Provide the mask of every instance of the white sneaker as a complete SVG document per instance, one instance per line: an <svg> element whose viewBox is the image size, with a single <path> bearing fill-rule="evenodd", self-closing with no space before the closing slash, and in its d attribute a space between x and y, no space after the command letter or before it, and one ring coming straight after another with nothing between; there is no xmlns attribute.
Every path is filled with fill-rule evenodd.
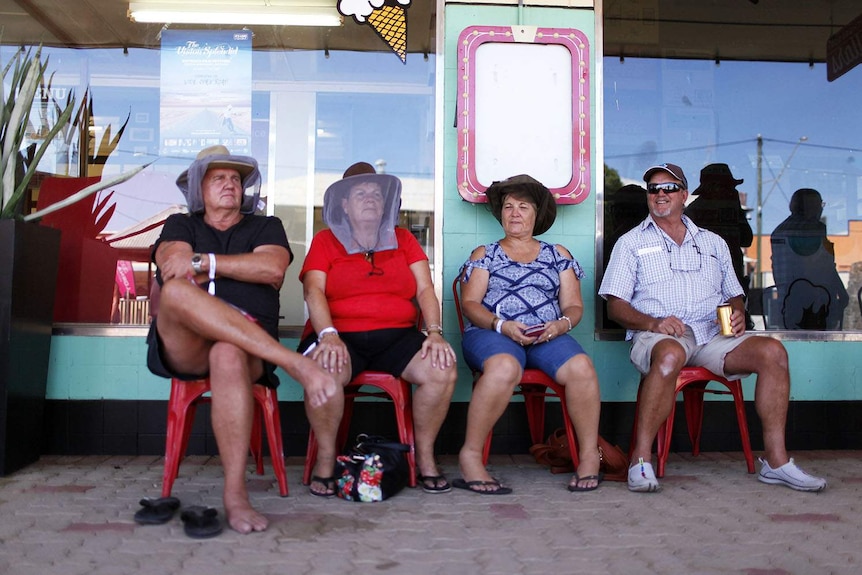
<svg viewBox="0 0 862 575"><path fill-rule="evenodd" d="M630 466L628 473L628 490L635 492L658 492L661 488L656 477L652 466L650 462L645 462L643 458L639 458L638 462Z"/></svg>
<svg viewBox="0 0 862 575"><path fill-rule="evenodd" d="M825 479L810 475L801 470L794 462L793 458L790 458L789 462L776 469L772 469L764 458L758 458L762 465L758 475L758 480L764 483L784 485L798 491L820 492L826 488L827 484Z"/></svg>

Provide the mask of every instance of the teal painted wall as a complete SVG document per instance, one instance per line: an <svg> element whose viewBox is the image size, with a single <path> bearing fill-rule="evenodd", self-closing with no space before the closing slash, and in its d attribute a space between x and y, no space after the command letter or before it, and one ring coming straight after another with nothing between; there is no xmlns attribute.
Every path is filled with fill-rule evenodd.
<svg viewBox="0 0 862 575"><path fill-rule="evenodd" d="M452 299L451 284L462 263L476 246L499 239L502 229L482 204L471 204L461 200L456 188L455 175L456 152L455 131L451 123L456 95L457 39L462 29L472 25L531 25L580 29L588 38L594 59L594 15L591 10L548 8L525 8L455 4L447 6L445 16L444 107L443 293L445 336L460 350L460 339ZM121 399L159 400L168 398L168 382L149 373L145 365L146 344L144 337L95 337L62 335L53 337L47 397L56 400ZM604 401L635 401L638 376L628 359L628 343L597 341L593 334L595 292L596 190L581 204L560 206L556 223L542 239L566 245L579 261L587 274L582 287L585 306L584 318L573 333L592 357L598 372ZM846 341L785 341L791 358L792 400L862 400L862 373L858 370L860 343ZM282 382L278 397L284 401L301 401L301 387L280 371ZM461 360L456 401L469 401L472 378ZM593 113L591 150L596 153L594 109L597 99L595 83L591 81ZM594 185L603 183L601 166L594 161L592 179ZM744 381L746 399L754 399L754 378ZM293 350L298 341L285 339L282 343Z"/></svg>
<svg viewBox="0 0 862 575"><path fill-rule="evenodd" d="M502 228L486 208L486 204L475 204L463 201L457 191L456 172L458 160L457 132L449 121L444 126L443 274L444 284L444 322L447 338L456 343L459 337L450 287L461 266L475 247L502 238ZM530 26L578 29L588 38L591 56L594 60L594 12L590 10L547 8L518 8L514 6L447 5L445 17L444 100L443 118L454 118L457 96L458 38L463 29L474 25L505 26L525 25ZM559 205L555 224L541 239L566 246L583 267L586 274L582 290L585 312L582 322L574 329L573 334L591 357L597 357L597 344L593 336L595 296L594 282L595 274L595 184L603 182L603 173L593 161L591 178L594 188L582 203L574 205ZM468 368L461 362L461 373L455 400L469 400L471 378ZM596 101L595 83L590 81L591 149L595 157L595 105ZM620 372L610 376L623 382L633 375ZM589 63L590 72L595 69L595 61ZM613 362L605 367L612 369Z"/></svg>

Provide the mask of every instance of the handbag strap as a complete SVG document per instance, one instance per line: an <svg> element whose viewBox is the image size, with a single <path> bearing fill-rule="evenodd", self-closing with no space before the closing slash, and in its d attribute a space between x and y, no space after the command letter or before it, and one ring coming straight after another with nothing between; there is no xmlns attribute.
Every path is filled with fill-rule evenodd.
<svg viewBox="0 0 862 575"><path fill-rule="evenodd" d="M388 441L381 437L377 436L369 436L365 434L361 434L357 436L356 450L372 450L375 448L380 448L403 452L408 452L412 449L410 445L398 442L394 442Z"/></svg>

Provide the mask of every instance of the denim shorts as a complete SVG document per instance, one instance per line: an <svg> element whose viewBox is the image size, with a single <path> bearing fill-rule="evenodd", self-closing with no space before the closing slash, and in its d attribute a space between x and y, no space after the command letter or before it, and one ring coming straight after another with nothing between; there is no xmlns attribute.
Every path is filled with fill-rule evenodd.
<svg viewBox="0 0 862 575"><path fill-rule="evenodd" d="M574 338L567 334L556 337L550 341L526 346L522 346L506 336L487 329L472 329L465 332L462 339L462 349L465 360L470 368L477 371L483 370L484 362L493 355L507 353L517 359L523 369L539 369L551 377L555 377L557 372L568 360L577 355L585 352L581 345Z"/></svg>

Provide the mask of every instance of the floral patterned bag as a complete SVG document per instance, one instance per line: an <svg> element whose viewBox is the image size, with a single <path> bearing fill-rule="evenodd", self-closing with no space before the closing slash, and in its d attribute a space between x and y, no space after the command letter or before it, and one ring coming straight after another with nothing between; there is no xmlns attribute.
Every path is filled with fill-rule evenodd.
<svg viewBox="0 0 862 575"><path fill-rule="evenodd" d="M405 454L412 449L409 445L390 441L383 437L360 434L354 447L348 450L346 454L337 457L335 466L336 496L349 501L372 502L385 500L402 490L408 484L409 470Z"/></svg>

